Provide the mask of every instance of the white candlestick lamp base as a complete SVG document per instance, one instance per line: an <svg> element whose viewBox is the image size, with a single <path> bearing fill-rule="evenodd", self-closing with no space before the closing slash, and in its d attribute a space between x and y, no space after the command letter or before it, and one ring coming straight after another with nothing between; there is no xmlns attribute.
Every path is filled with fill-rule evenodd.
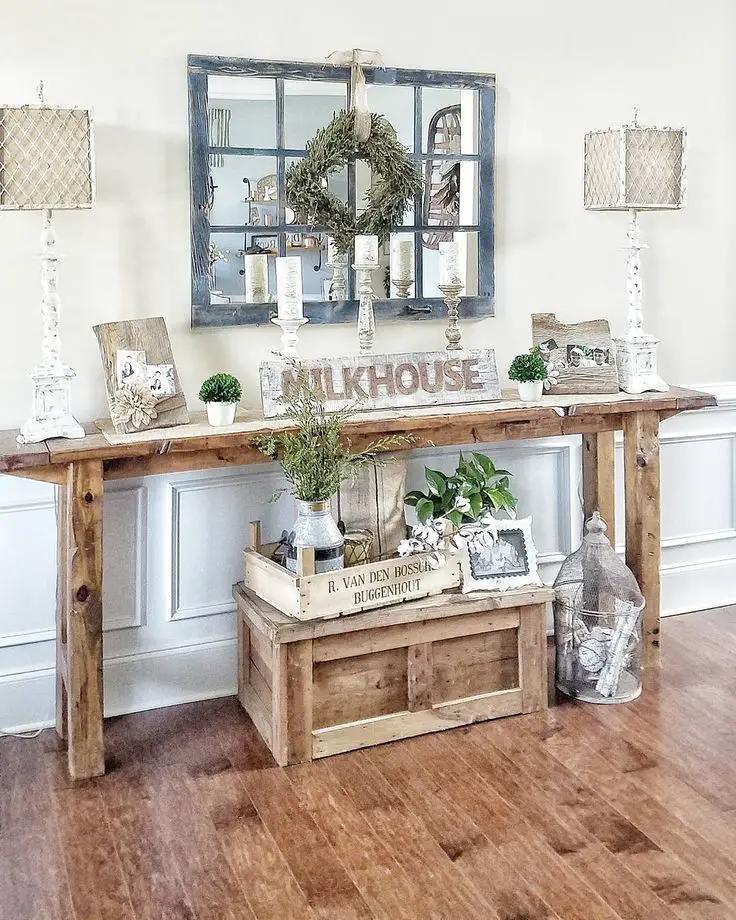
<svg viewBox="0 0 736 920"><path fill-rule="evenodd" d="M358 277L359 302L358 321L358 337L360 354L369 354L373 352L375 337L375 318L373 305L374 297L373 293L371 275L377 266L372 264L356 263L352 266Z"/></svg>
<svg viewBox="0 0 736 920"><path fill-rule="evenodd" d="M461 300L460 293L463 289L463 284L459 283L451 283L449 284L440 284L438 288L442 291L448 310L448 324L445 334L448 342L447 347L447 351L459 350L462 348L461 341L461 332L459 326L459 307Z"/></svg>
<svg viewBox="0 0 736 920"><path fill-rule="evenodd" d="M638 394L650 391L665 392L669 390L669 385L657 374L657 348L659 340L654 336L643 334L634 339L613 338L620 389L627 393Z"/></svg>
<svg viewBox="0 0 736 920"><path fill-rule="evenodd" d="M298 343L298 331L300 327L309 322L308 318L282 318L274 317L270 320L282 329L282 337L281 335L282 348L281 355L286 358L299 358L297 347Z"/></svg>

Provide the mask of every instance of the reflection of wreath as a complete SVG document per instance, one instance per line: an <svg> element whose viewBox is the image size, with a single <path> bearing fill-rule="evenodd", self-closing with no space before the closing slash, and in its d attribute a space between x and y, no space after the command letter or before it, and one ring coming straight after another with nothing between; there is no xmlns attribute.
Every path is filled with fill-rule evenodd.
<svg viewBox="0 0 736 920"><path fill-rule="evenodd" d="M387 239L392 228L402 224L405 212L422 186L421 174L416 164L409 158L407 149L400 144L392 126L383 116L371 113L371 131L366 141L356 141L354 130L355 114L351 111L337 114L329 125L318 130L311 142L307 144L307 158L292 165L286 175L286 194L288 203L308 224L326 228L334 239L339 252L347 253L356 234L377 235L381 242ZM350 205L337 198L327 187L327 176L342 170L352 157L366 160L372 168L374 181L366 193L368 208L356 218Z"/></svg>

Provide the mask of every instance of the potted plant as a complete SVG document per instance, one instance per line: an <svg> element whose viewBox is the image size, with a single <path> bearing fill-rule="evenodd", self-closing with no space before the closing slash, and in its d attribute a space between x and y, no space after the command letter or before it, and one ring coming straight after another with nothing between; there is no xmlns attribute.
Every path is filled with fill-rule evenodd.
<svg viewBox="0 0 736 920"><path fill-rule="evenodd" d="M514 358L509 369L509 376L511 380L517 381L519 396L522 401L529 402L536 402L542 398L544 383L548 375L547 365L539 353L538 348L533 348L528 352L518 355Z"/></svg>
<svg viewBox="0 0 736 920"><path fill-rule="evenodd" d="M286 562L289 571L296 572L297 547L315 547L315 571L319 573L342 568L344 564L343 536L330 512L330 503L343 481L354 478L360 468L368 464L379 465L385 462L380 453L412 443L411 436L395 435L378 439L359 452L352 451L350 441L343 433L344 425L359 409L353 405L333 412L325 411L323 392L314 387L307 370L295 364L294 383L285 396L286 416L294 422L295 430L280 432L256 439L254 443L266 456L279 462L298 507L297 519L287 545ZM284 490L280 490L273 498L278 498Z"/></svg>
<svg viewBox="0 0 736 920"><path fill-rule="evenodd" d="M428 551L432 553L432 561L437 565L445 564L444 549L447 545L452 552L467 545L471 548L495 539L494 516L498 511L515 517L517 500L509 488L511 472L501 469L497 469L489 457L475 452L468 458L461 454L454 474L448 476L442 472L425 468L425 476L428 488L426 492L414 490L406 494L405 504L414 508L420 523L411 529L411 537L399 546L400 554Z"/></svg>
<svg viewBox="0 0 736 920"><path fill-rule="evenodd" d="M225 426L234 424L237 405L242 396L242 388L240 382L232 375L225 373L218 373L207 378L200 387L199 398L206 406L209 424L213 426Z"/></svg>

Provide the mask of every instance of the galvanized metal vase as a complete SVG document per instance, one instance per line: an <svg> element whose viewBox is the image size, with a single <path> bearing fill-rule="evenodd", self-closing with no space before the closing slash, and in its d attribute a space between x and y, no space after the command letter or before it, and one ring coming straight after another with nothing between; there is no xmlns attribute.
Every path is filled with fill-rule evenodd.
<svg viewBox="0 0 736 920"><path fill-rule="evenodd" d="M297 500L298 514L287 547L286 565L288 570L295 573L297 569L297 547L313 546L315 550L315 573L338 570L344 568L344 544L343 537L331 513L329 501L305 501Z"/></svg>

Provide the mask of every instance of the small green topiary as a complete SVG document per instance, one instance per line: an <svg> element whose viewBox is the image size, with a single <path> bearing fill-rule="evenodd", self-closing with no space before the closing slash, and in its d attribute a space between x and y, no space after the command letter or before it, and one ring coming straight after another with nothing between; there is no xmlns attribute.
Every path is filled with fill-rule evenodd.
<svg viewBox="0 0 736 920"><path fill-rule="evenodd" d="M240 382L232 375L225 373L218 373L206 379L201 386L199 393L199 399L205 403L238 403L242 396L242 388Z"/></svg>
<svg viewBox="0 0 736 920"><path fill-rule="evenodd" d="M529 352L518 355L514 358L509 369L509 379L520 382L526 382L546 380L548 375L547 366L541 357L537 349L533 348Z"/></svg>

